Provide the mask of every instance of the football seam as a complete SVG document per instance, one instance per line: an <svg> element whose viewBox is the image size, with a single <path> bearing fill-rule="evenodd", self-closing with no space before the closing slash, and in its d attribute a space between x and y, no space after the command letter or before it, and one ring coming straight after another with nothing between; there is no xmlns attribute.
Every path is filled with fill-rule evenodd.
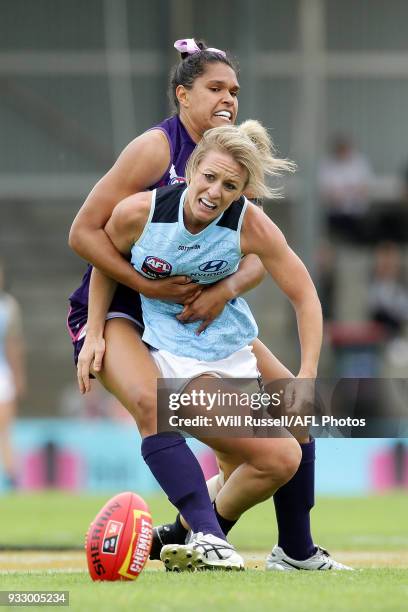
<svg viewBox="0 0 408 612"><path fill-rule="evenodd" d="M115 563L113 567L112 575L118 576L118 568L123 562L121 555L123 546L125 542L125 533L130 511L133 506L132 501L133 503L133 498L134 492L128 492L132 495L129 500L128 507L126 514L126 517L124 521L121 541L120 540L116 556ZM124 579L124 577L121 578Z"/></svg>

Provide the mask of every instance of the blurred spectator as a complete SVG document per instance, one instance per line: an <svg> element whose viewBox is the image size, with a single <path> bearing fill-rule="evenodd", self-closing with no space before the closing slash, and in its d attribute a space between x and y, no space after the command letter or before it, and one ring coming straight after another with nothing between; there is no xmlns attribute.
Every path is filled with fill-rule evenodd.
<svg viewBox="0 0 408 612"><path fill-rule="evenodd" d="M316 253L316 287L321 302L324 321L329 322L333 320L336 315L335 311L336 301L336 259L334 250L328 241L321 242Z"/></svg>
<svg viewBox="0 0 408 612"><path fill-rule="evenodd" d="M373 222L374 227L372 233L374 242L390 241L402 244L408 242L408 165L401 174L400 187L394 198L386 198L378 200L374 209Z"/></svg>
<svg viewBox="0 0 408 612"><path fill-rule="evenodd" d="M3 468L5 475L7 488L12 488L16 486L16 464L11 442L11 427L16 411L16 405L17 401L25 391L25 372L23 354L23 339L20 310L19 305L13 297L4 291L4 279L3 268L0 261L0 449Z"/></svg>
<svg viewBox="0 0 408 612"><path fill-rule="evenodd" d="M368 291L368 306L370 319L382 324L390 337L400 336L408 319L408 288L403 270L402 254L399 246L391 242L385 242L378 245L374 254L374 268Z"/></svg>
<svg viewBox="0 0 408 612"><path fill-rule="evenodd" d="M366 238L367 230L365 223L369 206L372 176L371 168L368 161L362 154L355 150L350 140L343 136L338 136L333 139L328 156L321 162L318 173L318 183L321 201L325 208L327 219L329 234L353 242L358 242Z"/></svg>

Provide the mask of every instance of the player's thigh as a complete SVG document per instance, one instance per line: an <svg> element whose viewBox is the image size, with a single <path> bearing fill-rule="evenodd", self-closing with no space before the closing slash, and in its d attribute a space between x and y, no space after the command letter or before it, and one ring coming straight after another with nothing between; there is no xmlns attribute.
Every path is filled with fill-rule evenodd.
<svg viewBox="0 0 408 612"><path fill-rule="evenodd" d="M229 456L225 454L214 451L216 458L217 463L220 474L222 474L222 482L226 482L231 475L239 466L242 462L235 458Z"/></svg>
<svg viewBox="0 0 408 612"><path fill-rule="evenodd" d="M257 338L252 344L253 350L257 360L257 365L265 384L273 380L291 378L294 376L287 367L283 365L275 355Z"/></svg>
<svg viewBox="0 0 408 612"><path fill-rule="evenodd" d="M160 373L150 354L149 350L143 342L136 326L129 320L122 318L107 320L105 328L105 335L106 346L102 370L97 376L107 390L112 393L135 417L135 413L141 406L144 410L150 405L156 410L156 382Z"/></svg>
<svg viewBox="0 0 408 612"><path fill-rule="evenodd" d="M297 461L300 452L299 445L290 433L283 428L276 428L276 437L258 438L240 438L232 436L215 436L207 437L204 432L198 436L200 440L212 448L221 462L234 466L244 463L248 463L261 471L283 471ZM206 390L210 380L215 382L219 379L210 374L204 374L192 381L195 387L199 388L202 383L206 381Z"/></svg>
<svg viewBox="0 0 408 612"><path fill-rule="evenodd" d="M261 472L268 472L278 474L293 470L294 466L296 467L300 461L300 447L296 440L288 433L287 437L269 438L201 438L201 441L208 445L215 451L220 469L222 470L226 480L235 468L244 463L249 464Z"/></svg>

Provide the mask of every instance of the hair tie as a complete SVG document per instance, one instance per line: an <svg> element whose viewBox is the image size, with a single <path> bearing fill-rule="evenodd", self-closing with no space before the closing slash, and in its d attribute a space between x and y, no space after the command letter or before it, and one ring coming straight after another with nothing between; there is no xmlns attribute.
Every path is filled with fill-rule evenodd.
<svg viewBox="0 0 408 612"><path fill-rule="evenodd" d="M203 50L196 44L195 40L191 38L192 39L182 39L175 41L174 46L180 53L186 53L189 55L193 55L202 51L207 51L211 52L216 53L226 58L226 52L215 48L207 48Z"/></svg>

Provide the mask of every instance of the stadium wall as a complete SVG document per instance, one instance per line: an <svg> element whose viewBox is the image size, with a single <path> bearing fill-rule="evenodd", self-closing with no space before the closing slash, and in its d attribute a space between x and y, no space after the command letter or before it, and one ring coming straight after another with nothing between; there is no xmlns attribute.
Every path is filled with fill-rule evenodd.
<svg viewBox="0 0 408 612"><path fill-rule="evenodd" d="M13 436L18 456L21 477L18 484L21 489L34 491L46 488L54 488L87 493L114 492L133 490L144 495L160 490L152 475L140 457L140 437L135 427L126 424L100 420L86 421L59 419L21 419L15 424ZM403 453L405 463L402 467L403 480L397 483L395 471L395 455L396 441L384 439L318 439L316 443L317 453L316 476L316 493L322 495L362 495L375 492L382 493L398 486L408 488L408 452ZM189 440L189 444L197 455L207 478L216 472L216 466L212 453L207 447L195 440ZM408 441L399 439L403 449Z"/></svg>

